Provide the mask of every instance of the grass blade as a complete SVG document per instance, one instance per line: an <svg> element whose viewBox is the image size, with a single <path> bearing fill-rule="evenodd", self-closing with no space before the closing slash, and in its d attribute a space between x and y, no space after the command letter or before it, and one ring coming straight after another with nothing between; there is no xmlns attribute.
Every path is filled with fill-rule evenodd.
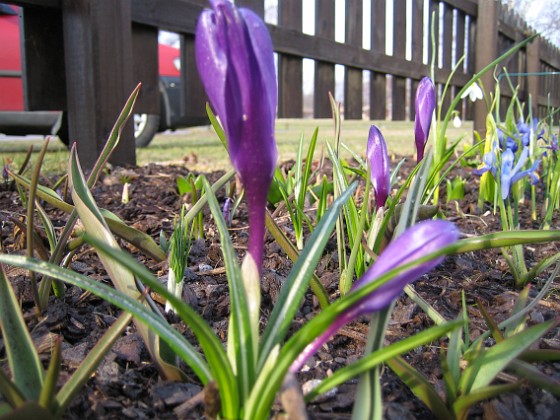
<svg viewBox="0 0 560 420"><path fill-rule="evenodd" d="M322 219L313 232L307 245L295 263L289 276L282 288L278 299L271 314L261 341L261 349L258 366L262 367L268 355L275 345L283 341L307 289L307 285L314 271L338 217L341 208L355 190L356 184L354 184L343 193L333 204L331 208Z"/></svg>

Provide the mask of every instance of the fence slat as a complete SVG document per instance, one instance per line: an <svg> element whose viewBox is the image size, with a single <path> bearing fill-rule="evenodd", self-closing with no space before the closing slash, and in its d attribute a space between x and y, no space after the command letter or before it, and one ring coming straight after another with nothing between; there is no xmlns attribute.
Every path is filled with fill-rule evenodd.
<svg viewBox="0 0 560 420"><path fill-rule="evenodd" d="M498 2L494 1L482 1L478 3L478 20L477 24L475 70L479 71L491 62L497 57L497 51L498 41L497 37L498 9ZM483 139L486 132L486 123L487 109L484 101L476 101L474 108L474 129L479 132ZM480 80L485 90L488 94L494 90L494 81L492 72L486 72Z"/></svg>
<svg viewBox="0 0 560 420"><path fill-rule="evenodd" d="M265 8L264 5L264 0L237 0L236 3L238 6L247 8L253 11L257 14L262 18L264 17Z"/></svg>
<svg viewBox="0 0 560 420"><path fill-rule="evenodd" d="M22 56L22 70L25 75L23 81L26 110L34 111L39 110L61 110L66 109L66 81L64 63L64 51L60 47L63 43L62 15L60 10L50 9L26 8L23 12L22 20L23 24L22 33L22 38L25 45L32 46L34 48L24 48Z"/></svg>
<svg viewBox="0 0 560 420"><path fill-rule="evenodd" d="M83 166L87 168L91 168L102 148L127 98L134 87L131 80L132 70L132 49L129 0L124 0L117 2L101 2L93 0L63 0L62 4L67 91L69 115L69 139L78 143L78 153ZM135 164L135 151L132 125L128 123L122 133L120 142L111 158L111 162L118 165Z"/></svg>
<svg viewBox="0 0 560 420"><path fill-rule="evenodd" d="M386 118L387 96L387 90L386 77L383 72L370 71L370 118L382 120ZM386 3L381 1L373 1L371 7L371 48L374 53L385 54L386 50Z"/></svg>
<svg viewBox="0 0 560 420"><path fill-rule="evenodd" d="M393 56L400 58L404 58L406 53L406 32L404 28L406 28L406 0L394 0L394 7L393 48ZM406 78L394 75L393 75L392 98L392 120L406 120Z"/></svg>
<svg viewBox="0 0 560 420"><path fill-rule="evenodd" d="M302 86L303 80L302 59L296 56L284 55L279 55L278 60L278 81L279 95L278 116L282 118L301 118L303 115L303 95ZM287 29L293 29L297 31L301 31L302 25L302 6L300 2L285 0L278 0L278 19L279 25Z"/></svg>
<svg viewBox="0 0 560 420"><path fill-rule="evenodd" d="M314 89L314 112L313 114L315 118L329 118L332 114L331 107L328 95L328 92L335 93L335 75L334 64L319 60L315 60ZM315 35L325 39L335 40L335 0L317 0L315 6Z"/></svg>
<svg viewBox="0 0 560 420"><path fill-rule="evenodd" d="M423 0L412 0L412 11L411 16L412 20L411 24L412 29L411 34L411 57L412 61L419 64L423 64L424 32L423 16L424 4ZM414 108L415 97L419 82L419 77L428 76L428 74L418 74L418 78L412 79L411 84L409 104L410 104L410 109L409 114L412 121L415 117L415 106Z"/></svg>
<svg viewBox="0 0 560 420"><path fill-rule="evenodd" d="M132 28L132 46L133 68L133 81L135 84L141 82L142 86L135 107L135 111L139 113L154 114L159 115L160 111L159 77L158 66L158 59L147 60L146 57L158 57L158 32L156 27L133 23Z"/></svg>
<svg viewBox="0 0 560 420"><path fill-rule="evenodd" d="M345 66L344 91L344 119L362 119L362 104L363 106L362 93L363 79L362 70L351 66ZM362 48L362 0L346 0L345 27L345 43L351 45Z"/></svg>

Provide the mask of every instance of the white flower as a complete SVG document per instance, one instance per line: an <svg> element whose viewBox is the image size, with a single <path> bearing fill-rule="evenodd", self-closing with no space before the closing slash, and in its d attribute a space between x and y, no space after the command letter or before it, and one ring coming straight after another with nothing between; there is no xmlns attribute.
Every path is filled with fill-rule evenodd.
<svg viewBox="0 0 560 420"><path fill-rule="evenodd" d="M462 123L461 119L458 115L454 115L456 116L453 119L453 125L456 129L457 128L461 127Z"/></svg>
<svg viewBox="0 0 560 420"><path fill-rule="evenodd" d="M462 99L467 97L468 96L471 101L474 102L478 99L483 99L483 93L481 89L477 83L475 82L467 88L467 90L463 93L461 97Z"/></svg>

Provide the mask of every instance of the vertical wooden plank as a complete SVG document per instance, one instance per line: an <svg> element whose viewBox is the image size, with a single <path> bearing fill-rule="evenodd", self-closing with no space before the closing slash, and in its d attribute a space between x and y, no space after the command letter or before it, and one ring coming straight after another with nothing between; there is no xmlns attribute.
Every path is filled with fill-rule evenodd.
<svg viewBox="0 0 560 420"><path fill-rule="evenodd" d="M393 56L404 59L406 55L406 0L394 0L393 49ZM406 120L406 78L397 76L393 76L392 99L392 120Z"/></svg>
<svg viewBox="0 0 560 420"><path fill-rule="evenodd" d="M449 4L443 3L444 8L443 11L442 46L442 65L444 69L451 70L453 66L452 60L453 32L453 9ZM449 88L443 100L443 114L445 115L451 103L452 90Z"/></svg>
<svg viewBox="0 0 560 420"><path fill-rule="evenodd" d="M371 9L371 46L372 50L381 53L386 53L386 5L385 1L372 0ZM382 120L386 119L386 99L387 95L386 88L386 77L384 73L370 72L370 118L375 119Z"/></svg>
<svg viewBox="0 0 560 420"><path fill-rule="evenodd" d="M184 122L189 125L196 125L208 123L206 108L207 97L204 88L200 79L196 64L194 40L194 35L185 35L181 37L181 85L183 86L181 100L181 114L184 118Z"/></svg>
<svg viewBox="0 0 560 420"><path fill-rule="evenodd" d="M467 64L467 72L470 74L475 74L476 49L476 39L477 29L476 18L469 15L468 24L468 41ZM474 104L470 100L466 100L466 120L474 120Z"/></svg>
<svg viewBox="0 0 560 420"><path fill-rule="evenodd" d="M132 23L132 36L133 80L134 84L143 83L135 106L135 111L139 113L156 114L160 114L159 76L158 67L158 60L153 58L158 56L158 31L156 27ZM148 60L147 57L153 57Z"/></svg>
<svg viewBox="0 0 560 420"><path fill-rule="evenodd" d="M464 12L458 10L457 14L456 41L456 59L458 63L463 57L465 53L465 23L466 17ZM466 100L462 99L458 105L459 116L463 121L466 117L466 106L465 108ZM465 66L465 61L463 61L459 68L459 72L464 72ZM455 89L455 95L462 87L461 85Z"/></svg>
<svg viewBox="0 0 560 420"><path fill-rule="evenodd" d="M24 48L22 52L22 64L24 95L24 102L26 110L34 111L39 110L66 110L66 89L64 59L62 23L62 15L60 10L30 7L22 9L22 28L21 37Z"/></svg>
<svg viewBox="0 0 560 420"><path fill-rule="evenodd" d="M100 152L126 100L134 87L131 81L132 69L132 50L130 8L130 0L124 0L117 2L103 2L91 0L62 0L62 7L64 38L69 131L70 139L78 144L78 153L83 166L88 169L92 167ZM135 165L135 151L132 122L128 122L122 133L120 142L111 158L112 163L118 165Z"/></svg>
<svg viewBox="0 0 560 420"><path fill-rule="evenodd" d="M527 62L527 72L531 73L540 71L541 43L541 38L537 36L531 43L527 45L527 52L526 56ZM538 104L539 96L539 83L538 76L527 76L527 87L528 93L532 98L532 109L533 115L538 116L538 106L547 104ZM544 90L543 94L547 94L549 92Z"/></svg>
<svg viewBox="0 0 560 420"><path fill-rule="evenodd" d="M411 59L414 63L423 64L424 31L423 18L423 8L424 4L423 0L412 0L411 27ZM420 79L413 79L411 83L410 96L410 119L414 121L415 115L415 109L414 105L416 93ZM418 75L421 77L429 75Z"/></svg>
<svg viewBox="0 0 560 420"><path fill-rule="evenodd" d="M363 95L362 97L363 74L361 69L345 66L344 91L344 119L362 119ZM362 47L362 23L363 9L362 0L346 0L345 27L345 43L353 46Z"/></svg>
<svg viewBox="0 0 560 420"><path fill-rule="evenodd" d="M475 65L475 70L479 71L491 62L497 57L498 35L497 29L498 25L498 2L494 1L481 1L478 3L477 18L476 50ZM486 134L486 121L487 111L485 101L476 101L474 108L474 129L484 138ZM494 92L494 81L492 72L486 72L480 79L486 92Z"/></svg>
<svg viewBox="0 0 560 420"><path fill-rule="evenodd" d="M314 118L329 118L332 114L328 93L331 92L334 96L335 84L335 77L334 64L319 61L315 61L314 88ZM324 38L334 40L335 36L335 0L317 0L315 6L315 36Z"/></svg>
<svg viewBox="0 0 560 420"><path fill-rule="evenodd" d="M278 55L278 78L279 96L278 117L283 118L301 118L303 115L303 82L302 59L298 57L284 54ZM279 25L289 29L302 30L302 5L300 1L286 0L278 0L278 21Z"/></svg>
<svg viewBox="0 0 560 420"><path fill-rule="evenodd" d="M240 7L244 7L252 10L253 11L262 18L264 18L264 0L237 0L236 5Z"/></svg>

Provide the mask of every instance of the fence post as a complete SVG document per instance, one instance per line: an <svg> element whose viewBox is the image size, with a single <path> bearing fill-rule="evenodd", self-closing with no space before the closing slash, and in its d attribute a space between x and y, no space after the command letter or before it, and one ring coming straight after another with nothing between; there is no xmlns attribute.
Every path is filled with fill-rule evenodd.
<svg viewBox="0 0 560 420"><path fill-rule="evenodd" d="M404 59L406 52L406 31L402 29L406 27L406 0L394 0L393 34L393 56ZM406 120L406 78L399 76L393 76L392 99L392 120Z"/></svg>
<svg viewBox="0 0 560 420"><path fill-rule="evenodd" d="M141 82L142 86L135 107L135 111L144 114L151 114L160 115L160 109L159 79L158 66L158 31L156 27L132 23L132 32L133 80L134 84Z"/></svg>
<svg viewBox="0 0 560 420"><path fill-rule="evenodd" d="M423 0L413 0L412 3L411 23L412 27L411 52L411 60L416 63L423 64L423 48L424 26L423 21L424 7ZM409 115L411 120L414 120L415 116L415 105L414 107L416 93L419 83L419 79L413 79L411 83L409 105L410 103ZM418 77L427 76L419 73Z"/></svg>
<svg viewBox="0 0 560 420"><path fill-rule="evenodd" d="M278 56L278 74L279 94L278 117L283 118L301 118L303 115L303 90L302 86L303 82L302 59L298 57L284 54ZM302 27L302 5L300 1L284 0L278 0L278 21L279 25L285 28L301 31Z"/></svg>
<svg viewBox="0 0 560 420"><path fill-rule="evenodd" d="M328 95L330 91L334 97L335 91L335 69L334 64L315 60L315 65L313 107L314 118L329 118L332 114L331 106ZM335 39L335 0L322 0L316 1L315 8L315 36L333 40Z"/></svg>
<svg viewBox="0 0 560 420"><path fill-rule="evenodd" d="M262 18L264 18L265 10L264 4L264 0L237 0L236 3L239 7L242 7L250 9Z"/></svg>
<svg viewBox="0 0 560 420"><path fill-rule="evenodd" d="M479 0L477 14L477 24L475 60L475 72L479 71L495 59L497 58L498 44L498 11L499 3L495 0ZM486 118L488 110L485 101L478 101L474 104L474 128L483 139L486 134ZM492 71L488 71L481 77L480 81L487 95L494 91L495 84Z"/></svg>
<svg viewBox="0 0 560 420"><path fill-rule="evenodd" d="M78 145L78 152L82 165L86 168L91 168L96 160L127 98L133 89L132 76L132 55L130 0L124 0L117 2L103 2L92 0L63 0L62 5L69 131L70 141L75 141ZM118 165L135 164L135 152L132 122L129 122L122 133L120 142L111 158L111 162Z"/></svg>
<svg viewBox="0 0 560 420"><path fill-rule="evenodd" d="M526 56L527 64L527 73L535 73L540 71L540 60L541 50L540 46L541 42L541 38L537 37L532 42L527 45L527 52ZM532 98L531 105L532 103L532 114L534 117L538 117L539 99L539 77L534 75L527 77L527 92Z"/></svg>
<svg viewBox="0 0 560 420"><path fill-rule="evenodd" d="M386 120L386 109L387 105L386 100L387 93L386 78L385 74L371 71L370 74L370 119ZM385 54L386 50L386 1L372 1L371 8L371 49L379 53Z"/></svg>
<svg viewBox="0 0 560 420"><path fill-rule="evenodd" d="M46 110L66 110L66 93L64 59L64 53L60 47L63 43L62 16L60 10L44 8L23 7L23 20L22 37L24 46L22 60L24 77L23 78L25 101L25 109L29 111Z"/></svg>
<svg viewBox="0 0 560 420"><path fill-rule="evenodd" d="M344 119L362 119L362 108L363 100L362 98L363 74L361 69L345 66L344 89ZM346 0L345 27L345 43L353 46L362 47L362 12L363 8L362 4L362 0Z"/></svg>

